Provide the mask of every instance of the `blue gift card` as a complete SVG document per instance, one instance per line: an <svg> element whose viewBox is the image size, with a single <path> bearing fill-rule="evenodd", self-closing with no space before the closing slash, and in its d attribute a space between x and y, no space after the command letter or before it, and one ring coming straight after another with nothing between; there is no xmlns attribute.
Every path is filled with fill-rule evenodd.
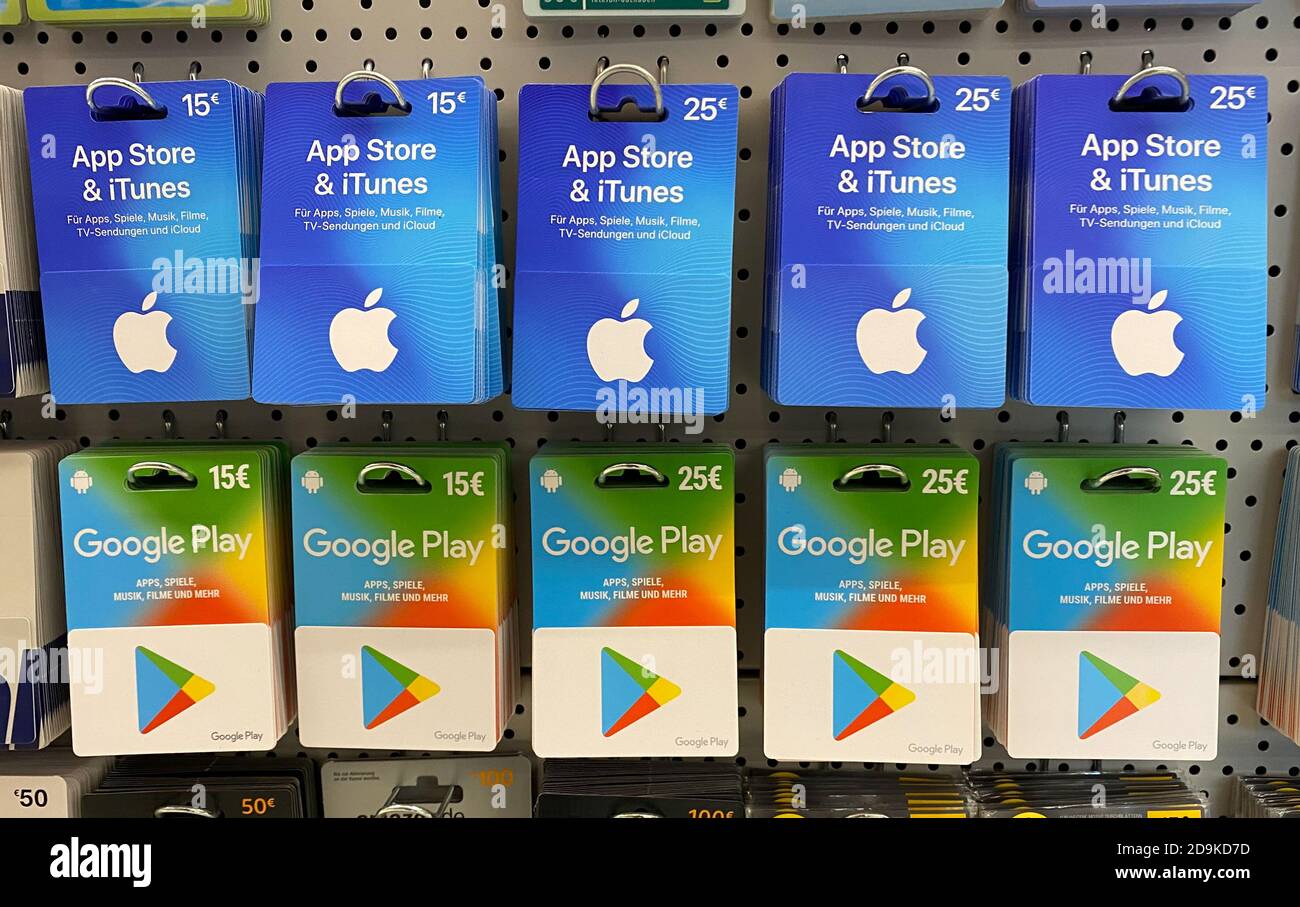
<svg viewBox="0 0 1300 907"><path fill-rule="evenodd" d="M528 85L520 97L519 223L514 318L513 403L521 408L621 412L650 394L702 400L701 411L712 415L727 409L729 389L730 311L738 93L729 85L666 85L658 116L653 91L645 85L602 85L597 93L601 116L590 116L589 85ZM645 114L630 122L609 114L634 105Z"/></svg>
<svg viewBox="0 0 1300 907"><path fill-rule="evenodd" d="M773 94L773 111L764 383L769 395L782 404L819 406L996 407L1005 397L1010 82L1002 77L934 77L932 90L916 72L880 81L869 75L801 74L789 76Z"/></svg>
<svg viewBox="0 0 1300 907"><path fill-rule="evenodd" d="M1167 76L1139 80L1120 104L1114 101L1125 80L1122 76L1039 76L1017 91L1021 223L1018 227L1013 394L1037 405L1218 409L1262 408L1265 400L1267 312L1267 85L1261 76L1191 76L1187 100L1180 99L1180 86Z"/></svg>
<svg viewBox="0 0 1300 907"><path fill-rule="evenodd" d="M90 96L85 86L33 88L25 96L46 336L51 358L51 391L60 403L140 402L241 399L249 395L249 340L257 248L255 208L259 188L260 96L224 80L101 86Z"/></svg>
<svg viewBox="0 0 1300 907"><path fill-rule="evenodd" d="M255 352L254 397L263 403L336 403L347 399L375 403L475 403L501 393L497 245L499 206L496 201L496 99L479 78L400 81L401 99L365 81L348 88L344 110L334 108L336 83L282 83L268 87L265 165L268 177L263 200L262 290Z"/></svg>

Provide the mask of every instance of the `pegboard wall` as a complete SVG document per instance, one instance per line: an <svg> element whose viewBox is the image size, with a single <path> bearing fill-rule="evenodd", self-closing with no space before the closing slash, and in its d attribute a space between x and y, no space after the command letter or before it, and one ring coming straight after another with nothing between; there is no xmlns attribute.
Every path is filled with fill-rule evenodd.
<svg viewBox="0 0 1300 907"><path fill-rule="evenodd" d="M976 18L874 18L789 28L767 21L767 0L752 0L742 20L528 20L516 0L274 0L271 24L259 30L161 27L72 30L31 25L0 31L0 82L16 87L80 83L102 76L128 77L139 63L146 81L183 80L196 63L205 77L228 78L259 89L273 81L335 80L369 60L391 78L416 78L428 59L435 75L481 74L499 96L506 261L512 263L519 88L529 82L589 82L600 56L653 68L666 55L672 82L729 82L739 85L741 99L733 294L732 396L729 410L709 423L700 439L733 444L737 454L737 577L739 648L746 702L741 727L761 728L757 675L762 653L762 445L774 441L825 440L833 422L842 441L949 441L986 457L995 441L1057 439L1058 412L1011 403L996 411L961 410L945 422L937 411L822 410L778 407L759 388L769 94L789 72L832 71L843 53L852 72L879 72L903 52L929 73L1002 74L1017 84L1039 73L1076 71L1080 52L1092 52L1092 72L1136 72L1144 48L1154 49L1156 61L1192 73L1261 73L1269 79L1269 392L1266 407L1252 414L1128 410L1126 441L1198 445L1230 460L1221 670L1226 678L1240 675L1244 659L1259 652L1285 453L1300 434L1300 398L1291 391L1300 267L1300 192L1295 145L1300 142L1300 2L1269 0L1233 16L1124 15L1095 28L1092 18L1033 17L1010 6ZM377 439L384 434L384 407L360 407L350 420L337 407L275 408L246 401L199 405L50 408L28 399L7 405L15 436L73 438L87 444L108 438L213 437L222 415L229 437L285 438L298 450L322 442ZM487 405L447 409L448 437L509 440L514 449L518 526L528 527L527 460L548 440L603 440L605 431L590 415L519 411L504 397ZM1197 769L1203 779L1262 768L1300 773L1300 749L1261 725L1253 709L1254 684L1225 678L1219 759ZM389 427L396 440L438 437L438 407L393 407ZM1069 412L1070 440L1104 444L1113 438L1113 412L1078 410ZM531 626L530 569L526 555L518 560L522 626ZM618 426L617 441L657 441L655 427ZM527 709L522 710L504 747L527 745ZM762 765L761 740L743 732L745 759ZM696 443L671 426L668 441Z"/></svg>

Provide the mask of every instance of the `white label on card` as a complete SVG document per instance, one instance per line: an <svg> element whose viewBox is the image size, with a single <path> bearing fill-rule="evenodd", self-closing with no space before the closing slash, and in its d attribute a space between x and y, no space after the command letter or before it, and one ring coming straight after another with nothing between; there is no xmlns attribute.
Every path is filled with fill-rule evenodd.
<svg viewBox="0 0 1300 907"><path fill-rule="evenodd" d="M98 669L72 679L73 751L82 756L223 751L268 751L278 742L274 695L276 682L271 629L265 624L218 625L74 630L68 635L72 657L83 657L86 664L98 664Z"/></svg>
<svg viewBox="0 0 1300 907"><path fill-rule="evenodd" d="M1008 658L1008 753L1014 758L1071 758L1179 761L1208 761L1216 757L1220 636L1210 633L1111 631L1017 631L1010 634Z"/></svg>
<svg viewBox="0 0 1300 907"><path fill-rule="evenodd" d="M979 758L978 699L981 675L975 638L971 634L844 630L772 629L765 634L764 688L764 751L769 758L785 761L850 761L965 765Z"/></svg>
<svg viewBox="0 0 1300 907"><path fill-rule="evenodd" d="M543 758L595 756L734 756L738 751L736 636L732 627L594 627L590 628L544 628L534 631L533 660L533 740L535 752Z"/></svg>
<svg viewBox="0 0 1300 907"><path fill-rule="evenodd" d="M452 629L353 627L299 627L295 633L298 678L299 736L304 746L327 748L372 748L432 751L491 751L498 743L497 714L496 633L487 629Z"/></svg>

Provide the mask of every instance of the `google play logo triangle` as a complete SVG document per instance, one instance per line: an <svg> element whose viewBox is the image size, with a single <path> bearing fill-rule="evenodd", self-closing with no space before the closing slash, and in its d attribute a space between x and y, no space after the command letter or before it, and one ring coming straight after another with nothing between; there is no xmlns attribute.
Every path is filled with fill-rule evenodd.
<svg viewBox="0 0 1300 907"><path fill-rule="evenodd" d="M438 694L442 688L431 680L372 647L363 646L361 651L363 716L366 729L373 729Z"/></svg>
<svg viewBox="0 0 1300 907"><path fill-rule="evenodd" d="M136 646L136 661L137 707L140 733L147 734L184 712L214 692L216 688L212 682L142 646Z"/></svg>
<svg viewBox="0 0 1300 907"><path fill-rule="evenodd" d="M1078 731L1080 739L1086 739L1150 706L1160 699L1161 695L1158 691L1105 661L1088 651L1080 652L1078 712Z"/></svg>
<svg viewBox="0 0 1300 907"><path fill-rule="evenodd" d="M841 650L836 650L833 655L833 731L835 740L841 741L912 703L917 698L915 693Z"/></svg>
<svg viewBox="0 0 1300 907"><path fill-rule="evenodd" d="M601 698L603 735L608 738L630 726L679 696L682 692L680 687L612 649L605 646L602 650L601 662L602 694Z"/></svg>

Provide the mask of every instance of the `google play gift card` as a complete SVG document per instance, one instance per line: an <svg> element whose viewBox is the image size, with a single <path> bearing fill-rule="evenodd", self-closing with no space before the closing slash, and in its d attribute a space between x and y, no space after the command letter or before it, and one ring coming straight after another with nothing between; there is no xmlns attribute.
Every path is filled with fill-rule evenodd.
<svg viewBox="0 0 1300 907"><path fill-rule="evenodd" d="M537 754L546 757L619 756L732 756L738 749L733 517L733 454L720 445L618 447L609 445L548 445L531 465L534 587L533 686L533 742Z"/></svg>
<svg viewBox="0 0 1300 907"><path fill-rule="evenodd" d="M959 448L889 447L853 448L842 445L772 445L766 449L766 625L763 676L764 750L769 758L787 761L919 762L931 764L966 764L979 759L981 743L979 709L981 670L977 647L978 462Z"/></svg>

